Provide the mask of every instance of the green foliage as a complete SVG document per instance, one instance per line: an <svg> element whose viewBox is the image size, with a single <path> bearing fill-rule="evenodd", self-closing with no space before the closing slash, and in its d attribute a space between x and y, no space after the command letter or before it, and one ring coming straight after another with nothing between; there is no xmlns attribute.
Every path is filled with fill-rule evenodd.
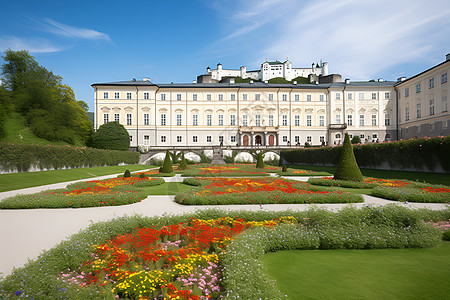
<svg viewBox="0 0 450 300"><path fill-rule="evenodd" d="M144 173L146 172L143 172L139 174L139 178L144 178L149 177Z"/></svg>
<svg viewBox="0 0 450 300"><path fill-rule="evenodd" d="M131 174L129 170L127 170L129 169L125 170L123 177L131 177Z"/></svg>
<svg viewBox="0 0 450 300"><path fill-rule="evenodd" d="M173 165L174 164L178 163L179 159L180 160L182 152L172 151L174 152L169 152Z"/></svg>
<svg viewBox="0 0 450 300"><path fill-rule="evenodd" d="M188 185L195 186L201 186L202 184L200 180L196 178L185 178L183 181L183 183Z"/></svg>
<svg viewBox="0 0 450 300"><path fill-rule="evenodd" d="M123 125L116 121L112 121L114 122L109 122L100 126L93 136L93 147L98 149L121 150L125 151L129 150L130 144L130 138L128 132Z"/></svg>
<svg viewBox="0 0 450 300"><path fill-rule="evenodd" d="M173 173L173 167L172 162L170 157L170 153L169 150L166 150L166 154L163 165L160 169L160 172L163 173Z"/></svg>
<svg viewBox="0 0 450 300"><path fill-rule="evenodd" d="M348 135L346 132L341 155L336 171L334 175L334 179L339 180L345 180L361 182L363 181L363 177L355 158L350 140Z"/></svg>
<svg viewBox="0 0 450 300"><path fill-rule="evenodd" d="M359 144L361 143L361 139L360 136L356 135L351 139L351 143L354 144Z"/></svg>
<svg viewBox="0 0 450 300"><path fill-rule="evenodd" d="M122 163L129 164L137 164L139 160L139 153L126 151L102 150L85 147L74 147L67 145L65 146L35 145L0 143L0 168L6 171L13 171L24 172L33 167L37 167L41 169L52 169L73 168L100 166L108 166L117 165Z"/></svg>
<svg viewBox="0 0 450 300"><path fill-rule="evenodd" d="M368 183L351 181L341 180L330 180L318 178L310 178L307 182L313 185L326 186L332 186L349 188L368 189L377 187L377 184L373 183Z"/></svg>
<svg viewBox="0 0 450 300"><path fill-rule="evenodd" d="M391 200L404 202L405 201L411 202L428 203L449 203L450 200L448 192L434 193L426 192L420 187L384 187L380 186L372 189L372 195L378 197ZM450 189L450 187L446 186L430 186L436 188L445 188Z"/></svg>
<svg viewBox="0 0 450 300"><path fill-rule="evenodd" d="M375 168L387 164L393 169L404 169L413 168L424 171L435 170L440 167L446 172L450 172L450 140L450 136L439 137L416 139L412 139L405 141L401 141L381 143L372 143L361 145L355 145L353 149L358 165L365 168ZM281 157L292 164L319 165L337 165L340 157L342 146L337 147L323 147L315 149L300 149L288 151L281 151Z"/></svg>
<svg viewBox="0 0 450 300"><path fill-rule="evenodd" d="M211 163L212 159L212 157L207 156L203 150L200 154L200 162L198 163L204 164Z"/></svg>
<svg viewBox="0 0 450 300"><path fill-rule="evenodd" d="M1 85L0 86L0 139L4 138L6 136L5 123L7 117L11 111L11 92L6 89Z"/></svg>
<svg viewBox="0 0 450 300"><path fill-rule="evenodd" d="M441 238L445 241L450 241L450 230L445 230L443 233L443 237Z"/></svg>
<svg viewBox="0 0 450 300"><path fill-rule="evenodd" d="M194 177L198 176L205 177L226 177L259 176L268 176L268 172L275 172L278 170L271 170L267 168L263 169L258 169L253 165L250 164L246 165L239 164L237 165L225 165L203 164L192 165L189 169L183 171L182 177ZM221 172L219 170L216 172L207 169L212 167L213 168L229 167L230 168Z"/></svg>
<svg viewBox="0 0 450 300"><path fill-rule="evenodd" d="M278 175L283 176L330 176L331 174L327 172L317 172L309 170L293 169L288 170L287 167L285 172L281 171L277 172Z"/></svg>
<svg viewBox="0 0 450 300"><path fill-rule="evenodd" d="M288 172L288 169L286 165L283 165L282 168L282 172Z"/></svg>
<svg viewBox="0 0 450 300"><path fill-rule="evenodd" d="M256 166L256 168L260 168L264 169L265 168L265 164L263 159L264 155L261 150L261 152L257 153Z"/></svg>
<svg viewBox="0 0 450 300"><path fill-rule="evenodd" d="M232 150L231 156L227 155L226 154L223 158L225 162L225 163L230 164L234 163L235 162L235 158L238 154L238 151L234 150Z"/></svg>
<svg viewBox="0 0 450 300"><path fill-rule="evenodd" d="M235 83L249 83L252 79L255 82L261 82L261 80L254 79L248 78L243 79L242 77L235 77Z"/></svg>
<svg viewBox="0 0 450 300"><path fill-rule="evenodd" d="M183 170L187 169L187 162L185 158L184 151L182 151L181 157L181 161L178 167L179 170Z"/></svg>

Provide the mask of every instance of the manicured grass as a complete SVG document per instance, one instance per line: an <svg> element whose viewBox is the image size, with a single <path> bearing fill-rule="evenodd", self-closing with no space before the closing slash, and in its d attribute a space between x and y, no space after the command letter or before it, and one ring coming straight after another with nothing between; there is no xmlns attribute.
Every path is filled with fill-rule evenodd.
<svg viewBox="0 0 450 300"><path fill-rule="evenodd" d="M365 169L361 168L362 176L370 177L387 179L391 179L395 178L400 179L408 179L410 180L438 184L450 185L450 174L439 173L421 172L399 171L381 170L369 169ZM288 167L294 169L305 169L315 171L321 171L328 172L334 174L336 167L328 166L297 165L293 166Z"/></svg>
<svg viewBox="0 0 450 300"><path fill-rule="evenodd" d="M357 194L364 194L371 195L371 193L372 189L365 189L351 188L339 187L327 186L327 190L338 191L343 191L352 193ZM316 189L323 189L323 186L310 184L310 187Z"/></svg>
<svg viewBox="0 0 450 300"><path fill-rule="evenodd" d="M167 182L165 183L157 186L147 187L143 189L151 196L152 195L175 195L178 193L184 192L188 192L195 187L188 185L184 184L180 182Z"/></svg>
<svg viewBox="0 0 450 300"><path fill-rule="evenodd" d="M26 188L63 182L88 178L126 172L125 170L135 171L148 169L154 166L142 165L126 165L124 166L94 167L90 168L80 168L63 170L59 170L35 172L28 172L8 174L0 174L0 192L2 192Z"/></svg>
<svg viewBox="0 0 450 300"><path fill-rule="evenodd" d="M450 275L450 242L443 242L438 248L406 249L358 250L304 250L282 251L265 254L262 259L269 274L276 279L279 289L291 299L309 299L447 299L450 294L450 286L448 282Z"/></svg>

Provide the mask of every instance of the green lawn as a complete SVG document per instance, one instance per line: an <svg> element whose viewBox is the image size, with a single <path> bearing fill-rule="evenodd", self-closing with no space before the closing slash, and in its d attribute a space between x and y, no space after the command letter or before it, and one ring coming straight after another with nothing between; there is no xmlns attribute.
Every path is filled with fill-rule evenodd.
<svg viewBox="0 0 450 300"><path fill-rule="evenodd" d="M449 299L450 291L450 242L443 242L438 248L412 249L351 250L303 250L283 251L268 253L263 256L263 262L268 274L275 278L279 289L291 299Z"/></svg>
<svg viewBox="0 0 450 300"><path fill-rule="evenodd" d="M195 187L193 186L187 185L180 182L166 182L166 183L156 186L149 187L145 187L144 190L150 194L148 195L175 195L178 193L188 191Z"/></svg>
<svg viewBox="0 0 450 300"><path fill-rule="evenodd" d="M368 169L361 168L362 176L389 179L407 179L415 181L417 180L423 182L438 184L450 185L450 174L439 173L421 172L399 171L382 170ZM297 165L293 166L289 166L290 169L305 169L315 171L321 171L328 172L334 174L336 167L328 166Z"/></svg>
<svg viewBox="0 0 450 300"><path fill-rule="evenodd" d="M127 169L131 171L145 170L153 167L154 166L142 165L128 165L124 166L95 167L89 168L79 168L63 170L59 170L35 172L28 172L8 174L0 174L0 192L21 189L31 187L70 181L95 177L119 173L123 173Z"/></svg>

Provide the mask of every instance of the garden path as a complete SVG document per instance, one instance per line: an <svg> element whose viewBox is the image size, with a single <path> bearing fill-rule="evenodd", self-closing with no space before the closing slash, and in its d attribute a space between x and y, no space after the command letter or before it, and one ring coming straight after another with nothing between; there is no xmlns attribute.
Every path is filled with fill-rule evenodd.
<svg viewBox="0 0 450 300"><path fill-rule="evenodd" d="M296 210L306 210L310 208L310 204L276 204L259 206L255 205L206 206L184 206L173 202L174 196L150 196L141 202L129 205L91 208L71 209L41 209L19 210L0 210L0 273L7 275L12 271L13 267L21 267L27 262L28 258L34 259L43 251L49 249L71 235L87 227L93 222L103 221L127 215L140 214L147 216L162 216L166 214L176 214L203 209L214 208L233 210L265 210L280 211L289 209ZM48 189L63 188L72 181L39 187L0 193L0 199L20 193L25 194L33 193ZM365 203L352 204L359 208L365 205L384 205L394 202L366 195L364 195ZM410 203L399 203L399 205L414 208L446 209L447 205L443 204ZM331 210L338 210L346 205L340 204L318 204L317 207L325 207ZM169 182L178 182L184 180L178 173L176 176L163 178ZM110 175L101 177L99 179L117 176ZM301 180L307 180L307 177L297 177Z"/></svg>

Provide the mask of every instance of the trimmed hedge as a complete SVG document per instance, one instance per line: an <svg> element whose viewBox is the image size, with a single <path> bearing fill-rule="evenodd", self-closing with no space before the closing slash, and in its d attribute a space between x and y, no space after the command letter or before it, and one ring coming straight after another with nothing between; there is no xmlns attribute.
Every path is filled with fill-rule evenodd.
<svg viewBox="0 0 450 300"><path fill-rule="evenodd" d="M365 168L389 167L393 169L405 169L412 168L425 171L430 170L435 170L441 167L445 172L450 172L450 136L444 137L435 137L383 143L374 143L362 145L353 145L353 149L358 165ZM288 151L281 151L280 157L292 164L323 165L337 165L339 161L342 146L337 147L325 147L313 149L300 149Z"/></svg>
<svg viewBox="0 0 450 300"><path fill-rule="evenodd" d="M124 126L117 121L113 121L101 125L98 129L93 135L92 139L92 143L94 148L102 149L115 150L121 150L125 151L129 149L130 145L130 137L127 131Z"/></svg>
<svg viewBox="0 0 450 300"><path fill-rule="evenodd" d="M138 164L140 153L127 151L107 150L103 150L85 147L76 147L67 145L63 146L18 144L0 143L0 170L8 172L28 172L31 168L48 169L77 168L83 167L110 166L118 165L122 163L127 164Z"/></svg>

